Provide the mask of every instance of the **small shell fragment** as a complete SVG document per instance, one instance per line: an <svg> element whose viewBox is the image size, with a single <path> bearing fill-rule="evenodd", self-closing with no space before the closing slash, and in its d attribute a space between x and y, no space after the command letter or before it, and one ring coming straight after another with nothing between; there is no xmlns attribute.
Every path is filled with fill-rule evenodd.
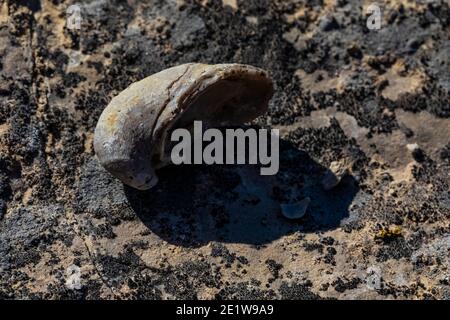
<svg viewBox="0 0 450 320"><path fill-rule="evenodd" d="M281 209L281 212L283 216L289 219L299 219L305 216L308 207L311 201L312 200L308 197L307 197L296 203L288 204L282 204L280 205Z"/></svg>

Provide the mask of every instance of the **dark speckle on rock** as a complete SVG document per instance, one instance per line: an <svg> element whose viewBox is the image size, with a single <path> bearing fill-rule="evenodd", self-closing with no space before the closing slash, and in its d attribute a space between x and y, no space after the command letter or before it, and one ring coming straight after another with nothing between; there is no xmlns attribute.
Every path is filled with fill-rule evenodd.
<svg viewBox="0 0 450 320"><path fill-rule="evenodd" d="M337 292L343 293L344 292L347 290L355 289L362 281L358 278L353 278L349 280L340 278L337 279L337 280L332 283L332 284Z"/></svg>
<svg viewBox="0 0 450 320"><path fill-rule="evenodd" d="M295 283L290 285L288 283L284 282L283 283L280 288L280 294L282 299L291 300L317 300L322 298L319 295L312 293L310 288L307 286L308 285Z"/></svg>

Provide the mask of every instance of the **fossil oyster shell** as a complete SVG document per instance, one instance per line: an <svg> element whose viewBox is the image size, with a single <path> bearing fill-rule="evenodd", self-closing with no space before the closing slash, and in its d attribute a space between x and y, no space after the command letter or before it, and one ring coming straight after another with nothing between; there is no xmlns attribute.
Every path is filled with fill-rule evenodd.
<svg viewBox="0 0 450 320"><path fill-rule="evenodd" d="M157 183L156 169L170 163L168 155L170 132L176 128L189 128L195 120L201 120L207 127L235 125L249 121L266 112L268 103L273 94L272 81L264 70L251 66L239 64L222 64L212 65L193 63L188 63L164 70L132 84L126 89L112 99L99 118L94 135L94 149L99 161L108 171L128 185L141 190L149 189Z"/></svg>

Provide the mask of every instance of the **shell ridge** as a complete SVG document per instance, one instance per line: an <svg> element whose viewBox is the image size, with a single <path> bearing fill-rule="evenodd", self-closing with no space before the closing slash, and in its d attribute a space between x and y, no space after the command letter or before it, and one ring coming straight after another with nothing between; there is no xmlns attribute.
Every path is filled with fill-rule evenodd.
<svg viewBox="0 0 450 320"><path fill-rule="evenodd" d="M187 65L186 69L182 74L182 75L176 78L168 87L166 91L167 91L167 98L164 102L163 107L159 110L157 115L155 118L154 125L152 129L151 135L153 138L156 129L156 125L159 121L161 115L164 111L167 106L170 102L170 96L171 90L174 86L180 79L186 75L191 68L193 64L194 63L191 63Z"/></svg>

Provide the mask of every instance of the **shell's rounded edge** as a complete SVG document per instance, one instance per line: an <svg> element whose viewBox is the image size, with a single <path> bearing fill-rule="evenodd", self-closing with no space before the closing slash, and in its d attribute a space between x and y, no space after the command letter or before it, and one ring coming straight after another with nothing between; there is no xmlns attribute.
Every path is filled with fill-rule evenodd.
<svg viewBox="0 0 450 320"><path fill-rule="evenodd" d="M132 84L113 98L101 114L94 132L94 150L97 158L102 166L114 176L119 179L125 184L140 190L146 190L156 185L158 179L151 163L152 143L152 132L157 118L169 100L169 89L186 71L190 64L186 64L166 69Z"/></svg>
<svg viewBox="0 0 450 320"><path fill-rule="evenodd" d="M156 122L153 135L153 143L160 146L153 149L157 154L152 156L154 167L160 167L170 163L167 152L170 131L178 127L188 127L196 120L202 120L206 126L215 126L238 125L253 120L267 111L269 101L273 95L274 90L272 81L268 74L265 70L252 66L240 64L221 64L213 65L193 64L177 84L170 102L164 109Z"/></svg>

